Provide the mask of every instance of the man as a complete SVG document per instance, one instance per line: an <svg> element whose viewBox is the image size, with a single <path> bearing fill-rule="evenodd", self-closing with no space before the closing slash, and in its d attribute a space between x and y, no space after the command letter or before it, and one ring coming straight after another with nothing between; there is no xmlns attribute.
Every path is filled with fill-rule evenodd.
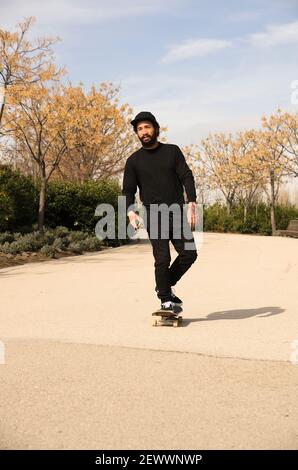
<svg viewBox="0 0 298 470"><path fill-rule="evenodd" d="M184 155L176 144L165 144L158 141L160 126L151 112L142 111L131 121L134 131L142 144L141 148L132 154L126 161L123 179L122 194L126 196L126 212L132 226L136 229L140 219L134 208L135 195L138 186L140 190L140 197L146 213L145 224L153 250L156 286L155 290L161 302L161 310L170 311L181 311L182 300L177 297L171 287L175 285L182 276L190 267L198 257L192 233L190 229L196 222L195 208L196 204L196 193L193 175L185 160ZM179 236L175 235L176 229L172 212L164 212L161 218L157 214L157 232L152 229L153 213L153 208L160 207L169 207L174 204L180 211L178 218L178 225L187 227L187 237L182 229ZM170 240L178 254L171 266L169 241ZM162 219L166 219L169 228L168 235L161 235ZM183 186L184 186L188 201L187 221L183 210L183 204L185 203ZM192 247L187 249L186 244Z"/></svg>

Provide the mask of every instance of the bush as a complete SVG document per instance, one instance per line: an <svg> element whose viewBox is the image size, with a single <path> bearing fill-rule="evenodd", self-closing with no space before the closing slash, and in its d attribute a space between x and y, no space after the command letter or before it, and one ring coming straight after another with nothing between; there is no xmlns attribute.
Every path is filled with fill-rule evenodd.
<svg viewBox="0 0 298 470"><path fill-rule="evenodd" d="M288 204L290 205L283 206L279 205L276 208L276 221L277 229L282 230L286 230L290 220L294 219L298 219L298 208L293 205Z"/></svg>
<svg viewBox="0 0 298 470"><path fill-rule="evenodd" d="M37 231L27 234L3 232L0 236L0 252L11 254L16 254L24 252L31 252L40 250L41 253L53 257L56 253L70 250L71 251L77 253L81 253L84 251L99 251L103 243L94 236L90 236L89 232L71 232L66 228L61 226L53 230L48 228L43 234ZM56 236L58 232L61 236Z"/></svg>
<svg viewBox="0 0 298 470"><path fill-rule="evenodd" d="M37 216L38 204L38 192L33 183L32 178L23 175L18 171L13 170L9 165L0 165L0 185L1 189L0 198L0 230L16 231L26 227L26 228L31 227Z"/></svg>
<svg viewBox="0 0 298 470"><path fill-rule="evenodd" d="M0 245L0 251L7 253L15 254L20 253L25 251L30 252L36 251L40 249L44 244L42 239L38 233L34 233L22 235L23 234L16 233L15 235L11 234L11 237L6 237L6 241Z"/></svg>
<svg viewBox="0 0 298 470"><path fill-rule="evenodd" d="M256 206L252 206L248 209L246 219L244 223L244 209L242 205L236 204L231 207L230 215L228 215L226 207L218 203L212 205L204 208L204 231L228 232L245 233L258 233L264 235L271 235L270 207L264 203L260 203ZM291 219L298 218L298 209L292 205L284 206L278 205L275 212L277 229L285 229Z"/></svg>
<svg viewBox="0 0 298 470"><path fill-rule="evenodd" d="M84 245L83 241L78 241L76 242L71 242L69 245L69 250L75 253L81 254L84 250Z"/></svg>
<svg viewBox="0 0 298 470"><path fill-rule="evenodd" d="M205 207L204 211L203 222L204 231L211 231L224 232L224 222L226 215L226 208L219 203L216 203L211 206Z"/></svg>
<svg viewBox="0 0 298 470"><path fill-rule="evenodd" d="M5 230L9 227L14 216L14 211L13 202L11 198L6 192L1 190L0 193L0 226L1 230Z"/></svg>
<svg viewBox="0 0 298 470"><path fill-rule="evenodd" d="M69 233L68 238L70 242L76 242L83 241L86 237L86 232L78 231L74 231Z"/></svg>
<svg viewBox="0 0 298 470"><path fill-rule="evenodd" d="M54 230L55 236L62 238L64 238L68 236L70 232L69 231L67 227L61 226L56 226Z"/></svg>
<svg viewBox="0 0 298 470"><path fill-rule="evenodd" d="M130 242L127 235L121 240L117 239L118 198L121 194L121 189L116 179L106 179L99 181L90 181L82 184L66 181L50 181L47 187L45 213L45 226L55 230L54 234L46 232L45 239L45 244L51 246L55 237L62 238L68 237L71 230L87 233L94 235L96 225L100 218L94 215L96 207L102 203L111 204L115 210L116 239L109 239L105 240L106 245L116 246ZM37 222L39 198L40 181L34 186L32 178L24 176L6 165L0 165L0 231L17 232L21 235L37 230ZM72 238L73 242L81 239L79 234L77 238ZM15 241L17 236L13 235Z"/></svg>
<svg viewBox="0 0 298 470"><path fill-rule="evenodd" d="M44 244L48 245L52 245L55 239L55 235L54 231L50 229L51 230L47 229L49 230L44 231L43 236L43 240Z"/></svg>
<svg viewBox="0 0 298 470"><path fill-rule="evenodd" d="M51 246L57 251L59 252L64 251L67 247L69 243L68 242L67 238L61 238L57 237L53 242Z"/></svg>
<svg viewBox="0 0 298 470"><path fill-rule="evenodd" d="M0 233L0 245L6 242L11 243L15 238L14 239L14 234L7 231L6 232Z"/></svg>
<svg viewBox="0 0 298 470"><path fill-rule="evenodd" d="M44 245L40 250L40 252L46 256L53 258L54 258L57 250L52 246L48 245Z"/></svg>
<svg viewBox="0 0 298 470"><path fill-rule="evenodd" d="M82 241L84 251L97 251L101 249L102 243L100 240L95 237L93 237L89 236L89 237Z"/></svg>
<svg viewBox="0 0 298 470"><path fill-rule="evenodd" d="M118 197L121 193L120 187L117 181L113 180L105 180L101 181L92 181L81 184L73 182L57 181L50 181L48 187L46 202L45 221L48 226L53 227L58 225L62 225L72 230L76 230L93 232L99 217L95 217L95 210L98 204L103 203L109 203L117 210Z"/></svg>

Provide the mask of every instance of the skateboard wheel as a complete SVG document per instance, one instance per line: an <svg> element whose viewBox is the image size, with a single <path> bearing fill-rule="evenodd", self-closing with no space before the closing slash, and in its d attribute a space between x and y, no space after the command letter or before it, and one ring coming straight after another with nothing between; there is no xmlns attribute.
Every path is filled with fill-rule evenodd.
<svg viewBox="0 0 298 470"><path fill-rule="evenodd" d="M173 326L176 327L178 327L179 321L180 320L174 320L173 322Z"/></svg>
<svg viewBox="0 0 298 470"><path fill-rule="evenodd" d="M157 320L153 320L152 325L153 326L157 326Z"/></svg>

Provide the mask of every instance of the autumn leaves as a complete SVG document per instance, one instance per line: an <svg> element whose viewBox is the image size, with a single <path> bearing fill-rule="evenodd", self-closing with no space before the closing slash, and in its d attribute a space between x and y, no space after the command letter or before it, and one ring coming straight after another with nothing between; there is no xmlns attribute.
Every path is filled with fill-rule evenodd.
<svg viewBox="0 0 298 470"><path fill-rule="evenodd" d="M2 102L0 116L0 141L2 158L20 168L24 173L31 174L40 181L39 214L38 220L39 230L43 230L47 183L52 176L81 182L91 179L107 178L118 173L122 170L124 158L135 149L136 142L129 125L132 111L126 103L120 106L117 96L119 89L111 83L101 83L99 87L93 86L86 92L81 81L78 86L73 86L70 81L65 85L60 80L66 73L65 69L58 69L54 61L52 47L58 38L38 39L34 44L27 39L30 28L34 22L34 18L30 17L18 25L15 32L0 30L0 49L1 53L0 72L0 84L2 91Z"/></svg>

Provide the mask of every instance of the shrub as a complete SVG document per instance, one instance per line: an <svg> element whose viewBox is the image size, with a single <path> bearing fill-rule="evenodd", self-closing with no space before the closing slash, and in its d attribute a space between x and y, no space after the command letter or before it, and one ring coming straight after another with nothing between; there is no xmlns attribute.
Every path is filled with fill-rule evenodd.
<svg viewBox="0 0 298 470"><path fill-rule="evenodd" d="M97 251L101 249L102 243L100 240L95 237L90 237L90 236L86 238L82 242L83 247L84 251Z"/></svg>
<svg viewBox="0 0 298 470"><path fill-rule="evenodd" d="M70 242L77 242L82 241L86 238L87 234L86 232L80 231L73 231L69 233L68 238Z"/></svg>
<svg viewBox="0 0 298 470"><path fill-rule="evenodd" d="M66 249L68 245L68 240L65 238L61 238L57 237L53 242L51 246L56 251L60 251L60 252Z"/></svg>
<svg viewBox="0 0 298 470"><path fill-rule="evenodd" d="M13 254L20 253L26 251L31 252L36 251L42 247L44 243L43 242L39 235L40 234L33 233L29 234L24 235L20 234L16 234L13 241L10 237L10 242L6 241L6 242L0 245L0 251Z"/></svg>
<svg viewBox="0 0 298 470"><path fill-rule="evenodd" d="M68 247L72 252L80 254L84 251L84 245L83 241L79 241L75 242L71 242Z"/></svg>
<svg viewBox="0 0 298 470"><path fill-rule="evenodd" d="M5 191L1 190L0 193L0 228L1 230L5 230L9 227L14 216L14 211L13 202L11 198Z"/></svg>
<svg viewBox="0 0 298 470"><path fill-rule="evenodd" d="M6 242L11 243L13 240L14 242L14 234L7 231L6 232L0 233L0 245Z"/></svg>
<svg viewBox="0 0 298 470"><path fill-rule="evenodd" d="M55 226L54 232L55 236L62 238L64 238L68 236L69 234L70 233L68 228L63 226L57 226L56 228Z"/></svg>
<svg viewBox="0 0 298 470"><path fill-rule="evenodd" d="M51 230L47 229L43 234L43 240L44 244L48 245L52 245L55 239L55 234L53 230Z"/></svg>
<svg viewBox="0 0 298 470"><path fill-rule="evenodd" d="M257 205L249 207L245 223L244 220L244 209L242 205L236 204L231 207L230 215L227 214L226 207L218 203L216 203L208 207L204 208L204 231L252 233L258 233L264 235L271 235L270 206L262 202ZM275 211L277 229L285 229L291 219L298 218L298 209L291 205L284 206L278 205Z"/></svg>
<svg viewBox="0 0 298 470"><path fill-rule="evenodd" d="M58 225L62 225L72 230L87 231L93 234L98 219L95 215L95 210L98 204L103 203L109 203L117 210L118 197L121 193L120 186L116 180L110 179L111 180L93 181L85 182L81 184L73 182L57 181L50 181L48 187L46 202L45 219L47 225L51 227Z"/></svg>
<svg viewBox="0 0 298 470"><path fill-rule="evenodd" d="M0 200L0 230L16 231L23 227L31 227L37 216L38 200L38 192L31 178L23 175L18 171L13 170L9 165L0 165L0 185L1 189Z"/></svg>
<svg viewBox="0 0 298 470"><path fill-rule="evenodd" d="M49 257L54 258L57 250L52 246L48 245L44 245L40 250L41 253Z"/></svg>

